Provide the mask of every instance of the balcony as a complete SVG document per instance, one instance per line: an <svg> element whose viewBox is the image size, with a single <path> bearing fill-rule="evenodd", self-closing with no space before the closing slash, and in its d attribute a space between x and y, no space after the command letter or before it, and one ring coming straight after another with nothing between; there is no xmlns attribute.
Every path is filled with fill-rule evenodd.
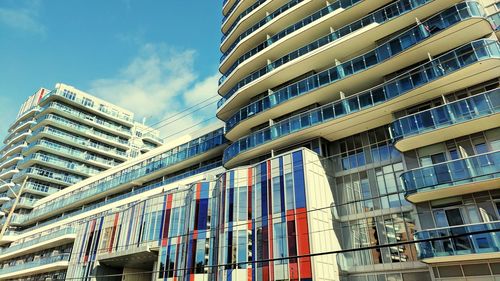
<svg viewBox="0 0 500 281"><path fill-rule="evenodd" d="M390 123L394 112L443 94L441 89L444 85L448 91L453 91L497 77L500 63L500 44L495 40L478 40L460 47L404 73L376 87L305 112L276 123L271 126L253 133L234 142L224 152L224 162L226 167L233 167L237 164L264 154L272 150L281 148L315 137L323 137L331 141ZM279 100L274 100L273 104L268 104L267 108L279 103Z"/></svg>
<svg viewBox="0 0 500 281"><path fill-rule="evenodd" d="M11 137L4 140L5 145L7 146L14 143L23 141L24 140L29 136L31 135L31 132L30 128L28 128L22 131L19 131L9 136Z"/></svg>
<svg viewBox="0 0 500 281"><path fill-rule="evenodd" d="M65 186L69 186L74 184L85 179L84 177L58 172L48 169L44 169L36 167L29 167L16 174L11 181L19 183L27 176L33 179L38 179Z"/></svg>
<svg viewBox="0 0 500 281"><path fill-rule="evenodd" d="M12 165L17 163L19 161L23 159L23 156L19 153L12 155L8 157L6 157L4 161L0 163L0 168L8 167Z"/></svg>
<svg viewBox="0 0 500 281"><path fill-rule="evenodd" d="M500 88L444 105L401 118L393 122L391 126L391 132L397 149L404 152L413 149L475 133L495 128L500 124L500 105Z"/></svg>
<svg viewBox="0 0 500 281"><path fill-rule="evenodd" d="M115 146L124 149L129 149L129 144L128 140L120 137L104 133L91 127L81 124L53 114L47 114L37 120L38 124L32 128L35 130L50 125L61 128L61 129L87 137L106 143L109 145Z"/></svg>
<svg viewBox="0 0 500 281"><path fill-rule="evenodd" d="M43 273L65 269L67 268L69 264L70 254L55 255L57 256L43 257L35 260L6 267L0 269L0 280L4 280L23 277L24 276L35 275L39 273Z"/></svg>
<svg viewBox="0 0 500 281"><path fill-rule="evenodd" d="M267 58L280 57L289 50L297 49L304 44L304 38L317 38L323 35L325 30L329 30L331 26L336 29L349 22L366 14L366 11L370 11L385 4L389 0L383 0L375 2L358 0L336 1L325 7L324 3L313 1L294 0L288 2L240 34L221 56L219 71L224 74L219 81L220 86L241 66L252 63L245 68L255 69L267 63ZM301 19L299 14L310 13L309 15ZM269 53L268 49L280 49L275 52ZM258 65L254 61L260 57ZM273 36L265 38L269 34ZM221 94L228 90L222 90ZM264 59L262 53L266 54Z"/></svg>
<svg viewBox="0 0 500 281"><path fill-rule="evenodd" d="M16 206L16 209L23 208L28 209L32 209L34 205L38 199L25 197L21 197L18 202ZM10 211L15 201L15 199L13 199L8 202L4 203L1 207L2 210L7 213Z"/></svg>
<svg viewBox="0 0 500 281"><path fill-rule="evenodd" d="M45 126L47 127L40 128L34 131L33 137L28 140L32 143L39 139L44 137L52 139L62 143L67 143L72 145L81 149L90 151L123 161L128 160L127 153L112 146L109 146L89 139L74 135L50 126Z"/></svg>
<svg viewBox="0 0 500 281"><path fill-rule="evenodd" d="M12 178L13 175L19 172L18 168L17 170L17 165L13 165L13 166L6 168L2 169L0 172L0 179L2 179L3 180Z"/></svg>
<svg viewBox="0 0 500 281"><path fill-rule="evenodd" d="M90 166L84 165L78 162L65 160L58 157L37 152L29 155L24 160L20 161L18 165L21 169L30 167L36 164L40 164L46 167L53 168L59 170L77 174L86 177L90 176L95 175L102 171L101 169L94 168Z"/></svg>
<svg viewBox="0 0 500 281"><path fill-rule="evenodd" d="M491 259L500 258L500 221L489 222L459 226L426 230L417 232L415 235L418 257L421 261L429 264L447 262L459 262L483 259ZM427 239L438 239L431 241L424 241L420 242L417 240L424 240ZM455 238L446 238L440 239L438 238L453 236Z"/></svg>
<svg viewBox="0 0 500 281"><path fill-rule="evenodd" d="M333 100L343 92L347 95L360 91L383 81L383 77L409 65L417 63L428 58L429 53L442 53L471 41L491 31L490 23L484 18L478 4L474 2L465 2L454 6L445 11L410 29L380 46L362 55L308 77L302 80L277 90L271 94L253 102L248 102L250 92L257 93L261 90L254 87L264 87L264 84L255 82L239 90L226 101L222 98L223 106L219 108L217 114L220 119L227 120L227 137L232 140L248 131L256 124L261 124L287 112L292 112L299 109L305 105L316 103L324 104ZM467 34L441 40L444 38L460 30L467 30ZM288 107L280 106L286 102ZM239 131L234 130L238 124Z"/></svg>
<svg viewBox="0 0 500 281"><path fill-rule="evenodd" d="M36 114L34 113L38 113L40 110L38 106L35 106L29 109L19 116L17 118L9 127L9 130L12 130L18 126L19 124L20 123L24 121L28 118L32 117Z"/></svg>
<svg viewBox="0 0 500 281"><path fill-rule="evenodd" d="M96 116L85 113L63 104L59 102L51 102L42 107L40 115L45 114L55 113L64 117L70 118L74 119L79 122L82 122L92 127L96 127L109 133L118 135L127 139L131 137L131 130L129 127L125 126L100 118Z"/></svg>
<svg viewBox="0 0 500 281"><path fill-rule="evenodd" d="M78 97L74 95L68 94L67 90L63 89L57 89L45 95L39 103L40 106L43 106L47 103L54 100L61 100L70 104L76 107L86 110L90 110L95 113L103 117L108 118L116 122L124 125L128 127L133 127L133 119L130 115L108 107L81 97Z"/></svg>
<svg viewBox="0 0 500 281"><path fill-rule="evenodd" d="M500 188L500 151L495 151L487 153L437 164L431 166L419 168L404 172L401 176L406 192L406 199L411 202L416 203L422 202L466 194L473 193Z"/></svg>
<svg viewBox="0 0 500 281"><path fill-rule="evenodd" d="M17 241L15 245L11 245L7 248L0 249L0 260L10 259L9 258L39 251L46 249L51 248L70 243L76 238L76 232L75 228L71 227L68 227L60 229L47 233L41 233L38 237L29 239L19 243Z"/></svg>
<svg viewBox="0 0 500 281"><path fill-rule="evenodd" d="M0 158L1 161L5 160L7 156L15 154L19 154L26 146L27 148L27 144L25 140L22 140L18 142L9 146L5 146L2 150L3 151L5 151Z"/></svg>
<svg viewBox="0 0 500 281"><path fill-rule="evenodd" d="M41 151L47 152L64 157L68 157L79 161L102 168L107 169L121 163L112 159L108 159L94 155L83 150L76 149L68 146L59 144L48 140L43 139L32 142L24 151L25 154L28 155Z"/></svg>
<svg viewBox="0 0 500 281"><path fill-rule="evenodd" d="M252 21L252 20L248 18L254 17L263 17L266 13L266 11L274 10L271 5L273 1L281 5L285 0L274 1L266 0L257 0L243 11L233 20L231 25L227 24L224 24L225 20L228 17L223 17L223 23L221 30L223 34L221 38L221 44L232 34L236 32L237 27L245 29L248 28L248 24L252 23L257 20ZM248 21L251 23L247 23L246 27L240 27L246 22L244 21ZM263 9L259 10L261 7ZM260 15L255 15L258 13ZM266 7L265 10L263 7ZM244 20L242 19L247 18ZM258 12L261 11L261 13Z"/></svg>
<svg viewBox="0 0 500 281"><path fill-rule="evenodd" d="M26 131L31 125L36 124L36 122L35 120L27 119L29 120L20 121L22 122L18 123L16 127L11 130L9 130L9 133L5 139L6 140L10 139L11 138L17 133L20 131Z"/></svg>
<svg viewBox="0 0 500 281"><path fill-rule="evenodd" d="M163 139L160 137L156 135L151 132L145 132L147 133L143 133L142 138L143 140L151 143L154 144L158 145L158 146L163 144Z"/></svg>
<svg viewBox="0 0 500 281"><path fill-rule="evenodd" d="M28 193L38 195L47 196L61 190L57 188L52 186L51 186L28 180L25 185L24 188L23 193ZM17 186L12 187L12 192L11 190L7 191L7 195L11 198L15 198L15 194L13 192L17 194L20 190L20 185L15 185Z"/></svg>
<svg viewBox="0 0 500 281"><path fill-rule="evenodd" d="M261 51L250 60L241 64L236 70L231 68L230 74L221 76L219 92L227 99L239 89L255 80L264 81L272 78L274 85L278 85L305 73L325 68L331 65L331 59L344 60L352 55L363 51L374 46L374 42L391 35L402 26L409 26L414 25L414 17L425 18L446 7L443 2L427 0L412 1L400 0L389 5L383 7L367 15L363 13L361 18L341 27L340 23L352 21L346 14L355 14L357 10L363 10L368 3L376 4L370 1L360 2L345 10L340 9L335 15L336 23L335 30L305 45L303 34L298 34L276 46ZM278 58L271 62L267 61L270 58ZM376 5L385 4L381 2Z"/></svg>
<svg viewBox="0 0 500 281"><path fill-rule="evenodd" d="M7 192L1 192L0 195L0 204L2 204L6 202L10 201L10 199L7 194Z"/></svg>

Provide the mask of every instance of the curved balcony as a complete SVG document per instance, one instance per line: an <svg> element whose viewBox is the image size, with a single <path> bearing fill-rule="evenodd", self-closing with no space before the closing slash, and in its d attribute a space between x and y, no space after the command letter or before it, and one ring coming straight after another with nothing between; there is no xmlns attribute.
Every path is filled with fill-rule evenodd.
<svg viewBox="0 0 500 281"><path fill-rule="evenodd" d="M6 248L0 249L0 260L5 260L9 258L35 252L46 249L52 248L70 243L76 238L76 229L72 227L67 227L60 229L46 233L35 238L23 241L10 246Z"/></svg>
<svg viewBox="0 0 500 281"><path fill-rule="evenodd" d="M295 35L296 39L290 38L276 46L262 51L251 60L242 64L228 76L223 75L219 82L224 82L219 89L219 93L225 93L224 97L228 98L239 89L255 80L272 73L273 81L278 85L307 72L328 67L332 57L341 60L372 46L376 41L391 35L402 26L408 26L414 24L414 16L427 17L435 13L435 11L446 7L443 2L428 0L422 0L414 2L407 0L400 0L381 8L363 17L344 26L340 26L330 33L303 46L303 36L299 34ZM351 14L362 8L367 3L357 3L356 5L335 14L335 19L339 20L338 25L345 20L346 14ZM283 56L283 49L289 49L297 48ZM287 45L293 45L293 40L299 41L300 45L293 47ZM268 63L268 57L279 58Z"/></svg>
<svg viewBox="0 0 500 281"><path fill-rule="evenodd" d="M38 124L32 128L34 130L45 127L47 125L52 125L59 128L82 136L87 137L98 140L103 143L124 149L129 149L129 144L128 140L115 136L106 134L94 129L95 128L80 124L54 114L47 114L37 120Z"/></svg>
<svg viewBox="0 0 500 281"><path fill-rule="evenodd" d="M282 6L266 17L239 35L228 49L221 57L219 69L223 75L219 81L221 85L232 73L236 68L252 58L252 65L254 69L260 66L255 66L253 57L266 51L271 47L279 45L280 51L269 55L262 61L266 62L268 58L281 56L287 50L292 50L299 47L303 44L304 37L311 38L316 38L324 34L324 31L331 29L329 27L338 28L345 24L349 23L354 18L358 18L390 1L386 0L376 1L351 0L343 1L337 1L325 7L323 2L313 1L293 0ZM295 21L299 15L293 16L299 13L311 13L298 21ZM290 41L291 38L295 38L292 42L288 43L284 51L283 48L284 41ZM268 38L266 38L267 34L274 34ZM254 42L258 40L263 40L260 42Z"/></svg>
<svg viewBox="0 0 500 281"><path fill-rule="evenodd" d="M413 149L475 133L495 128L500 124L500 114L495 114L500 112L500 87L493 90L464 99L410 115L399 119L395 121L391 124L391 132L397 149L404 152Z"/></svg>
<svg viewBox="0 0 500 281"><path fill-rule="evenodd" d="M11 157L6 157L6 159L2 162L0 164L0 169L5 168L3 167L8 167L12 165L17 163L19 161L23 159L23 156L19 153L15 154L10 156Z"/></svg>
<svg viewBox="0 0 500 281"><path fill-rule="evenodd" d="M28 140L32 143L39 139L44 138L48 138L62 143L66 143L79 148L97 153L101 155L105 155L114 159L118 159L123 161L128 160L127 154L126 152L113 147L102 144L99 142L92 141L89 139L74 135L58 129L48 126L37 129L34 132L33 136ZM27 153L22 153L25 155Z"/></svg>
<svg viewBox="0 0 500 281"><path fill-rule="evenodd" d="M77 183L85 179L84 177L68 174L57 172L52 170L35 167L29 167L14 175L12 181L17 183L21 183L23 179L27 176L33 179L38 179L65 186L69 186Z"/></svg>
<svg viewBox="0 0 500 281"><path fill-rule="evenodd" d="M228 14L229 10L235 5L236 5L238 1L242 1L240 0L224 0L222 1L222 5L223 9L222 10L223 16ZM241 0L244 1L246 0Z"/></svg>
<svg viewBox="0 0 500 281"><path fill-rule="evenodd" d="M9 179L14 175L19 172L17 165L13 165L13 166L6 168L2 169L0 172L0 179L5 180L5 179Z"/></svg>
<svg viewBox="0 0 500 281"><path fill-rule="evenodd" d="M467 260L489 259L500 258L500 221L488 222L467 225L433 229L417 232L415 235L418 258L423 262L428 263L457 262ZM417 240L436 239L431 241L419 241ZM445 238L450 236L455 238Z"/></svg>
<svg viewBox="0 0 500 281"><path fill-rule="evenodd" d="M130 128L125 126L119 125L117 123L111 122L102 118L79 111L74 109L59 102L55 101L56 102L51 102L42 107L42 110L39 116L54 113L61 116L72 119L75 121L84 123L85 124L122 137L128 139L130 138L132 133Z"/></svg>
<svg viewBox="0 0 500 281"><path fill-rule="evenodd" d="M265 16L266 12L270 10L275 10L270 5L274 2L280 5L288 0L269 1L271 0L257 0L251 5L243 11L237 16L228 28L228 24L222 24L221 30L223 34L221 38L221 45L230 35L238 31L235 31L236 27L239 27L247 21L251 22L253 21L248 18L253 17L257 17L257 13L261 10L261 17ZM224 18L223 21L224 23ZM241 27L244 28L246 27Z"/></svg>
<svg viewBox="0 0 500 281"><path fill-rule="evenodd" d="M0 192L3 192L9 190L9 188L11 188L15 186L15 184L11 182L0 182Z"/></svg>
<svg viewBox="0 0 500 281"><path fill-rule="evenodd" d="M10 199L7 194L7 192L1 192L0 195L0 204L2 204L9 201Z"/></svg>
<svg viewBox="0 0 500 281"><path fill-rule="evenodd" d="M20 169L27 168L36 164L40 164L47 167L55 169L72 173L86 177L92 176L97 174L103 170L84 165L78 162L65 160L55 156L37 152L29 155L23 160L18 164Z"/></svg>
<svg viewBox="0 0 500 281"><path fill-rule="evenodd" d="M19 132L20 131L27 130L31 125L36 124L36 121L34 120L29 120L29 119L21 122L14 128L11 130L9 130L9 133L5 139L6 140L8 140L13 137L13 135Z"/></svg>
<svg viewBox="0 0 500 281"><path fill-rule="evenodd" d="M1 268L0 271L0 280L19 278L24 276L35 275L40 273L44 273L53 271L62 270L68 268L70 256L70 254L63 254L54 256L47 257L43 257L36 260Z"/></svg>
<svg viewBox="0 0 500 281"><path fill-rule="evenodd" d="M227 120L227 137L232 140L237 136L243 134L256 124L261 124L287 112L292 112L312 103L322 103L329 102L339 96L339 92L351 93L363 90L382 81L384 76L428 58L429 53L439 54L491 32L490 23L482 16L482 10L476 10L480 6L475 2L467 2L458 4L449 9L410 29L380 46L364 54L325 70L282 88L267 96L248 104L249 95L260 91L255 87L264 87L263 83L254 82L241 89L219 108L217 114L220 119ZM232 132L236 124L244 123L248 118L247 126L238 126L240 131L236 133ZM465 31L463 36L449 36L460 31ZM281 105L286 102L288 106L284 109ZM236 111L230 119L228 115Z"/></svg>
<svg viewBox="0 0 500 281"><path fill-rule="evenodd" d="M273 12L264 14L260 20L254 22L245 30L241 32L232 40L222 40L220 48L223 54L220 60L221 66L235 50L238 51L240 43L242 43L249 49L256 45L265 38L259 33L255 31L262 30L262 32L267 33L266 30L272 28L273 32L280 30L296 21L298 18L303 17L303 14L311 13L324 5L324 3L308 0L292 0L277 6L272 4ZM280 0L276 4L284 2ZM241 51L235 55L241 55ZM253 39L254 35L259 38ZM294 8L300 6L300 9ZM275 20L279 18L281 20Z"/></svg>
<svg viewBox="0 0 500 281"><path fill-rule="evenodd" d="M24 129L26 130L16 132L16 133L11 135L10 138L7 139L6 138L4 142L6 146L7 146L13 143L19 142L27 138L27 137L31 135L31 131L30 128Z"/></svg>
<svg viewBox="0 0 500 281"><path fill-rule="evenodd" d="M40 109L38 106L35 106L30 109L24 112L24 113L17 117L17 119L9 126L9 130L13 130L16 126L17 127L20 122L22 122L28 118L32 117L37 113L41 110Z"/></svg>
<svg viewBox="0 0 500 281"><path fill-rule="evenodd" d="M163 139L160 137L156 135L151 132L147 132L143 134L142 137L143 140L159 146L163 144Z"/></svg>
<svg viewBox="0 0 500 281"><path fill-rule="evenodd" d="M27 148L27 144L25 140L22 140L18 142L9 146L5 146L1 151L5 151L0 158L0 161L4 161L8 156L13 155L19 154L26 146Z"/></svg>
<svg viewBox="0 0 500 281"><path fill-rule="evenodd" d="M401 176L406 192L406 199L411 202L416 203L470 193L478 192L500 188L500 151L496 151L437 164L431 166L418 168L404 172Z"/></svg>
<svg viewBox="0 0 500 281"><path fill-rule="evenodd" d="M279 122L267 128L255 132L234 142L224 152L224 166L233 167L237 164L264 154L269 153L271 149L282 148L310 138L320 136L330 140L334 140L386 124L392 121L391 113L405 108L409 106L445 94L438 90L445 85L448 91L453 91L497 77L500 63L500 44L495 40L479 40L467 44L426 63L376 87L322 106Z"/></svg>
<svg viewBox="0 0 500 281"><path fill-rule="evenodd" d="M260 5L269 0L261 0L243 1L239 0L228 12L222 19L222 23L221 30L223 34L223 37L238 24L241 19L259 7ZM280 0L279 2L284 0Z"/></svg>

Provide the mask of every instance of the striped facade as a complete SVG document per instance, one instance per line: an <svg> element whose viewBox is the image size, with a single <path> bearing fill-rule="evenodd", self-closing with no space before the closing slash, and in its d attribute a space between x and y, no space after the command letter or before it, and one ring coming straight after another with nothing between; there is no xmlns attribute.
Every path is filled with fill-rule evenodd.
<svg viewBox="0 0 500 281"><path fill-rule="evenodd" d="M333 279L338 273L334 271L336 261L334 255L314 257L309 255L328 249L321 241L335 241L330 208L322 210L318 206L328 206L332 203L326 174L319 172L319 159L313 152L302 149L266 161L250 167L234 169L220 175L212 181L197 182L187 187L170 190L161 195L141 201L113 214L89 220L80 226L74 246L67 278L82 278L90 281L96 274L109 271L99 269L113 264L113 260L122 258L121 265L127 257L140 262L139 255L153 252L157 259L149 259L149 264L142 268L142 272L152 272L153 277L162 280L312 280L314 276L324 280ZM112 279L112 274L102 275Z"/></svg>

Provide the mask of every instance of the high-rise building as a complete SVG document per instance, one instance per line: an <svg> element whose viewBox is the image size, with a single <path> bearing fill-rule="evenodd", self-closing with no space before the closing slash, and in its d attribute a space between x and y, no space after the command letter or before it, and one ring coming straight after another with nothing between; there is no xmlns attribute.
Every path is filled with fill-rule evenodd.
<svg viewBox="0 0 500 281"><path fill-rule="evenodd" d="M2 203L1 209L5 215L14 209L15 215L29 213L36 201L121 163L142 153L160 145L162 141L159 137L159 132L133 120L133 113L110 103L97 98L68 85L57 84L53 90L41 89L27 99L21 107L15 121L11 124L1 152L0 165L0 187ZM14 218L9 225L13 227L19 226ZM7 216L0 221L4 224ZM14 199L20 194L19 201Z"/></svg>
<svg viewBox="0 0 500 281"><path fill-rule="evenodd" d="M10 231L0 241L6 245L0 252L0 280L38 280L55 279L78 280L333 280L352 281L500 280L500 44L498 40L498 2L490 0L470 1L448 0L348 0L328 1L306 0L224 0L223 13L219 93L221 97L216 114L226 126L213 126L180 138L38 201L29 214L17 214L19 229Z"/></svg>

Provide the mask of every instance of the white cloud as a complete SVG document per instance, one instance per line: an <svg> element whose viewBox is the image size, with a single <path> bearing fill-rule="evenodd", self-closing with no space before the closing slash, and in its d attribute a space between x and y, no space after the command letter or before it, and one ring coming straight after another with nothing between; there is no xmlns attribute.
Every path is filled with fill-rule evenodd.
<svg viewBox="0 0 500 281"><path fill-rule="evenodd" d="M38 13L40 5L39 1L27 1L26 6L19 8L0 8L0 24L2 24L18 30L35 33L41 34L45 34L45 26L41 24L38 20Z"/></svg>
<svg viewBox="0 0 500 281"><path fill-rule="evenodd" d="M201 78L195 68L196 51L190 50L180 50L163 45L147 44L141 48L138 56L134 59L114 77L94 80L88 92L135 112L137 121L144 117L148 118L146 124L153 124L170 117L167 121L162 123L162 135L167 136L188 128L201 121L214 116L216 107L215 102L217 98L212 98L199 106L208 106L174 122L173 121L186 114L183 110L216 95L217 89L218 72L214 69L214 74ZM196 128L186 130L190 132ZM217 120L212 118L212 122Z"/></svg>

